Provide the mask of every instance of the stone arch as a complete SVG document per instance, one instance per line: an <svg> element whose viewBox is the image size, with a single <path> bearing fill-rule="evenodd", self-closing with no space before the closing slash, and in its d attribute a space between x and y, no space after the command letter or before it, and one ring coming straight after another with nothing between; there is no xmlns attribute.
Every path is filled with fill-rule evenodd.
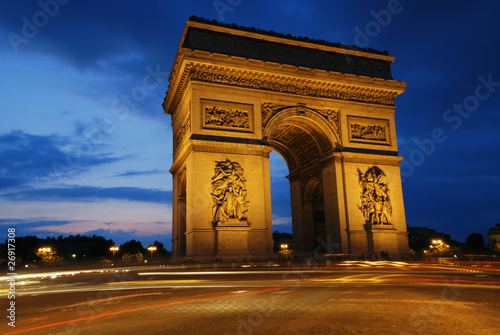
<svg viewBox="0 0 500 335"><path fill-rule="evenodd" d="M291 173L298 169L304 168L305 165L318 161L334 151L334 149L340 147L340 141L336 125L329 122L320 114L312 109L299 106L290 106L283 108L278 108L279 112L275 113L265 124L263 131L263 141L267 143L285 159Z"/></svg>
<svg viewBox="0 0 500 335"><path fill-rule="evenodd" d="M323 241L328 240L327 233L325 215L325 206L323 188L323 182L321 178L317 176L312 176L305 183L302 199L302 207L304 208L303 221L305 221L304 227L305 249L310 251L312 250L318 252L325 252L328 250L323 250Z"/></svg>
<svg viewBox="0 0 500 335"><path fill-rule="evenodd" d="M304 190L303 199L307 202L314 202L323 201L323 184L321 178L314 176L309 179L306 183Z"/></svg>
<svg viewBox="0 0 500 335"><path fill-rule="evenodd" d="M341 148L337 123L328 118L328 111L310 108L300 104L290 106L275 104L273 110L266 106L263 131L264 142L281 155L288 165L291 188L292 214L292 228L297 253L311 254L318 252L326 253L334 251L323 248L325 241L329 239L338 241L339 248L341 246L340 227L337 210L325 212L326 207L336 207L331 204L338 200L332 198L324 199L324 188L332 188L331 179L325 185L322 176L325 169L334 170L333 161L334 153Z"/></svg>

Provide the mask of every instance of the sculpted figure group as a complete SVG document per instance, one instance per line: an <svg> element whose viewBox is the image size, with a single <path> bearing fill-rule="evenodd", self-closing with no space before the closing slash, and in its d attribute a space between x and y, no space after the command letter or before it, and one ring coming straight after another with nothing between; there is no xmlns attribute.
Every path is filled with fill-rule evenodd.
<svg viewBox="0 0 500 335"><path fill-rule="evenodd" d="M228 159L224 161L217 161L212 180L212 197L213 203L212 212L213 216L212 221L216 225L225 224L231 219L246 220L248 216L248 207L246 181L243 175L244 169L236 162L232 162Z"/></svg>
<svg viewBox="0 0 500 335"><path fill-rule="evenodd" d="M367 224L377 225L386 224L391 224L392 207L390 199L387 177L381 169L375 166L373 166L367 170L364 174L358 169L359 179L359 183L362 189L361 196L361 204L359 207L362 212Z"/></svg>

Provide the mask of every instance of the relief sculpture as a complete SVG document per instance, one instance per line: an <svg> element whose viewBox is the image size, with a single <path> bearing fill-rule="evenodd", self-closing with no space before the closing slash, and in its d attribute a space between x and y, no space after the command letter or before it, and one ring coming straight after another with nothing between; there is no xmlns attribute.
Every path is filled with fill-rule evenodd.
<svg viewBox="0 0 500 335"><path fill-rule="evenodd" d="M387 141L386 128L385 126L377 125L371 125L356 123L351 123L351 138L354 139L370 140L377 141Z"/></svg>
<svg viewBox="0 0 500 335"><path fill-rule="evenodd" d="M231 108L223 108L215 106L205 106L205 125L209 126L226 127L232 127L237 128L250 129L249 115L247 111Z"/></svg>
<svg viewBox="0 0 500 335"><path fill-rule="evenodd" d="M219 83L249 88L253 88L278 92L337 99L353 101L357 101L387 105L394 105L394 96L390 92L382 94L378 93L362 92L355 92L351 87L337 85L326 88L318 85L312 84L288 82L284 79L280 81L255 78L249 75L240 75L229 73L222 73L207 71L200 69L192 68L189 73L189 80L195 80L215 83Z"/></svg>
<svg viewBox="0 0 500 335"><path fill-rule="evenodd" d="M358 169L359 179L359 183L362 189L361 196L361 204L359 208L363 214L366 223L373 225L391 224L392 208L388 186L388 179L384 172L380 168L373 166L367 170L364 174Z"/></svg>
<svg viewBox="0 0 500 335"><path fill-rule="evenodd" d="M212 196L213 204L212 211L213 215L212 219L212 223L218 225L224 225L233 220L246 221L248 216L249 201L247 201L247 195L246 180L243 175L244 171L242 167L236 162L231 162L228 158L224 161L217 161L211 183L212 187Z"/></svg>
<svg viewBox="0 0 500 335"><path fill-rule="evenodd" d="M265 126L272 116L274 116L277 112L286 107L284 104L278 104L270 102L267 102L262 104L262 127L266 127Z"/></svg>
<svg viewBox="0 0 500 335"><path fill-rule="evenodd" d="M187 118L184 122L180 127L177 133L174 137L174 150L178 150L177 149L184 139L186 135L190 128L191 124L191 120L189 114Z"/></svg>

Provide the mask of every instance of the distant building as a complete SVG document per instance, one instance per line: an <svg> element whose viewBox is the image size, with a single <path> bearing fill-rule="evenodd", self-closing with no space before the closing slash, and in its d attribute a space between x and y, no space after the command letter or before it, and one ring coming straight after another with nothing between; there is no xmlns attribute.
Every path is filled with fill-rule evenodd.
<svg viewBox="0 0 500 335"><path fill-rule="evenodd" d="M489 245L493 245L497 243L500 243L500 223L497 223L495 227L490 228L490 229L487 235Z"/></svg>

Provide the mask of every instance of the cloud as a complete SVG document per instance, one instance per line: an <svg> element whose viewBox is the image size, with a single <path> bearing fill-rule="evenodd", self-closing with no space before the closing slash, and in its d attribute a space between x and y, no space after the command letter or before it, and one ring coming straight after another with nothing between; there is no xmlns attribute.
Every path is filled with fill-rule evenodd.
<svg viewBox="0 0 500 335"><path fill-rule="evenodd" d="M123 177L138 176L149 175L160 174L164 174L168 171L155 169L154 170L142 171L128 171L114 176L117 177Z"/></svg>
<svg viewBox="0 0 500 335"><path fill-rule="evenodd" d="M136 238L142 236L152 236L160 234L170 234L171 228L172 207L167 203L159 203L110 199L106 199L96 202L79 202L59 201L55 202L39 201L15 201L0 197L0 206L2 210L0 220L0 226L16 227L16 236L28 236L32 235L43 236L54 236L68 234L86 234L101 229L107 231L111 234L120 231L133 233ZM109 235L105 238L114 238Z"/></svg>
<svg viewBox="0 0 500 335"><path fill-rule="evenodd" d="M66 155L56 144L64 139L56 135L44 136L40 136L27 134L20 131L14 131L9 134L0 136L0 160L2 164L0 172L0 187L4 188L22 185L30 181L43 179L49 176L53 171L51 164L58 161L65 162Z"/></svg>
<svg viewBox="0 0 500 335"><path fill-rule="evenodd" d="M162 3L150 2L139 5L133 3L117 1L104 2L93 0L88 0L84 2L72 1L64 5L59 5L54 15L29 39L29 43L18 45L19 52L33 52L43 54L51 54L81 69L96 68L121 71L142 65L142 61L147 61L152 58L161 59L162 49L157 47L157 42L165 38L165 29L160 29L172 23L185 21L188 17L180 17L171 10L165 10ZM3 30L17 34L22 36L23 16L31 22L34 14L44 10L35 2L31 3L22 1L8 2L0 15L0 26ZM188 11L188 5L183 8Z"/></svg>
<svg viewBox="0 0 500 335"><path fill-rule="evenodd" d="M157 189L150 189L134 187L111 187L73 186L68 187L32 189L8 193L2 196L17 201L73 201L96 202L105 199L110 199L125 200L147 202L160 203L164 204L171 201L172 191L161 190Z"/></svg>
<svg viewBox="0 0 500 335"><path fill-rule="evenodd" d="M290 216L277 216L273 215L272 222L273 226L276 225L291 225L292 221L292 217Z"/></svg>
<svg viewBox="0 0 500 335"><path fill-rule="evenodd" d="M171 231L170 226L167 222L138 222L126 225L119 223L105 223L97 221L88 221L84 224L78 221L74 221L63 224L50 225L46 222L36 227L30 228L31 231L45 234L50 233L74 235L77 234L93 234L97 231L104 232L108 236L117 232L126 232L136 237L153 235L157 233L168 233ZM137 229L139 225L141 230Z"/></svg>
<svg viewBox="0 0 500 335"><path fill-rule="evenodd" d="M0 136L0 160L2 164L0 168L0 190L24 185L34 182L46 181L56 177L68 177L85 171L94 166L116 162L122 158L113 157L108 153L101 153L93 149L94 144L89 140L80 142L73 138L59 135L36 135L28 134L18 130Z"/></svg>

